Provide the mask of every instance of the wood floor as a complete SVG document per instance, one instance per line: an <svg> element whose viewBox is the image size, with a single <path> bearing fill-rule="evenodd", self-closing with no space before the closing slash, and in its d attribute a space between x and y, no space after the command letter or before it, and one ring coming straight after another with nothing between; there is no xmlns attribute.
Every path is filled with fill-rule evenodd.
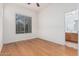
<svg viewBox="0 0 79 59"><path fill-rule="evenodd" d="M32 39L30 40L22 41L8 44L4 45L2 51L0 55L3 56L77 56L77 50L75 50L75 49L64 46L51 42L40 39Z"/></svg>

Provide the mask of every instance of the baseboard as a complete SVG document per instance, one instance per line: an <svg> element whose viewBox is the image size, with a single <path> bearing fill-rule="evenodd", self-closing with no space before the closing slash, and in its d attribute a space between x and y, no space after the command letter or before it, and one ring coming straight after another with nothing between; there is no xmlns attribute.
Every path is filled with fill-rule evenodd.
<svg viewBox="0 0 79 59"><path fill-rule="evenodd" d="M29 40L36 39L38 38L31 38L27 39L19 40L16 41L5 43L3 45L14 43L24 41Z"/></svg>
<svg viewBox="0 0 79 59"><path fill-rule="evenodd" d="M65 47L65 43L56 42L51 40L46 39L46 38L41 37L38 39L41 39L52 42L60 45L64 45Z"/></svg>

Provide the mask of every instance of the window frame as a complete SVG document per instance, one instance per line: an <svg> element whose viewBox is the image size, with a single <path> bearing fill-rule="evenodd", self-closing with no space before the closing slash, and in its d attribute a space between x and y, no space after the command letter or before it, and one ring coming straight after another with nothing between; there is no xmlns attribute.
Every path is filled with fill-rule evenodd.
<svg viewBox="0 0 79 59"><path fill-rule="evenodd" d="M16 34L21 34L28 33L32 33L32 17L21 15L23 14L16 14L15 17L15 21L16 25L15 23L16 30ZM17 31L17 26L18 28L17 23L17 15L25 17L24 21L24 31ZM26 23L27 20L29 23L26 24L29 24L31 25L29 26L28 27L27 33L25 30L26 26L25 27ZM27 17L28 17L28 18L27 19ZM31 19L28 19L29 18ZM29 27L30 27L31 28L29 28ZM30 32L29 30L30 29Z"/></svg>

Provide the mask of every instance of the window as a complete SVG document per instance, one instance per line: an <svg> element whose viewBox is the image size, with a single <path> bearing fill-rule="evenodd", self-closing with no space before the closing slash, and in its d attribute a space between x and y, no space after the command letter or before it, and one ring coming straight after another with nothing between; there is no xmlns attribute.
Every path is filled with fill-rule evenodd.
<svg viewBox="0 0 79 59"><path fill-rule="evenodd" d="M16 14L16 32L17 34L24 33L31 33L32 32L31 21L32 17L25 16L18 14Z"/></svg>

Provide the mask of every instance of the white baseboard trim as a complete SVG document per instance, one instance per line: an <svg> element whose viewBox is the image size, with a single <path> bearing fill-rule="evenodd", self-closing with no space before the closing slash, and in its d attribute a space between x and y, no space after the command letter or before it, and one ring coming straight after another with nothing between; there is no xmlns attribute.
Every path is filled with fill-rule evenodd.
<svg viewBox="0 0 79 59"><path fill-rule="evenodd" d="M41 39L45 40L56 43L62 45L66 46L64 45L66 44L62 42L58 42L50 40L49 40L43 37L38 37Z"/></svg>

